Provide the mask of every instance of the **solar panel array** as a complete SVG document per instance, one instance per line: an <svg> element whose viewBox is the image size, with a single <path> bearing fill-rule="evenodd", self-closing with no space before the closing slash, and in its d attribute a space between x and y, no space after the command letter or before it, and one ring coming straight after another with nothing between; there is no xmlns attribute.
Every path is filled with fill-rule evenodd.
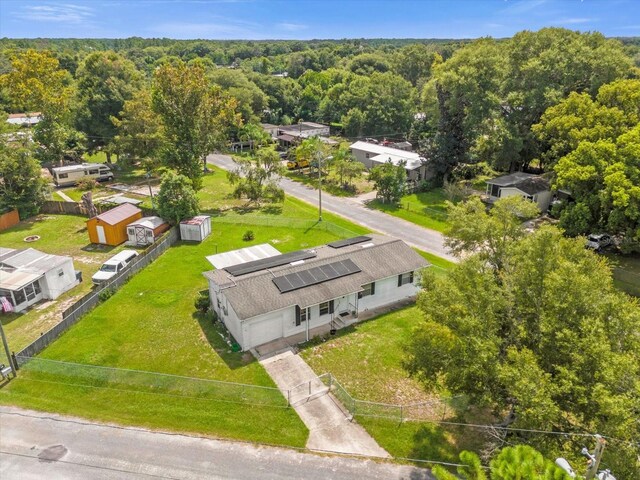
<svg viewBox="0 0 640 480"><path fill-rule="evenodd" d="M329 243L327 245L332 248L336 249L372 240L372 238L367 236L359 236L350 238Z"/></svg>
<svg viewBox="0 0 640 480"><path fill-rule="evenodd" d="M316 254L309 251L301 250L284 254L235 265L229 266L224 269L233 276L239 276L279 266L298 261L305 260L316 257Z"/></svg>
<svg viewBox="0 0 640 480"><path fill-rule="evenodd" d="M362 271L352 260L348 259L328 264L277 277L272 280L282 294L291 291L314 285L360 272Z"/></svg>

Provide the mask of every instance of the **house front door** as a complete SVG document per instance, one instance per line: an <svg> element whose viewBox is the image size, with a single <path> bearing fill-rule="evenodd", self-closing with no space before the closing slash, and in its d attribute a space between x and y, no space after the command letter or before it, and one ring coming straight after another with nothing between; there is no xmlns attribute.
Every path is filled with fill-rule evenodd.
<svg viewBox="0 0 640 480"><path fill-rule="evenodd" d="M104 228L103 226L97 226L96 229L98 237L98 243L102 244L106 244L106 238Z"/></svg>

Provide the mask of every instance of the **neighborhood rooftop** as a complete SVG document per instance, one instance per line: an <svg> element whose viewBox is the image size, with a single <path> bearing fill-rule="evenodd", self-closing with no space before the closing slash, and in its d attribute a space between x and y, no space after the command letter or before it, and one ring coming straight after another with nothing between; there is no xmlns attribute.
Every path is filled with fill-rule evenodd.
<svg viewBox="0 0 640 480"><path fill-rule="evenodd" d="M522 172L516 172L511 174L495 178L487 181L488 184L503 187L514 187L530 195L532 195L549 189L549 181L538 175Z"/></svg>
<svg viewBox="0 0 640 480"><path fill-rule="evenodd" d="M35 280L53 268L62 264L69 260L69 257L48 254L32 248L24 249L15 249L0 247L0 288L4 288L13 290Z"/></svg>
<svg viewBox="0 0 640 480"><path fill-rule="evenodd" d="M115 225L142 211L135 206L128 203L125 203L121 205L101 214L97 216L97 219L107 224L111 225Z"/></svg>
<svg viewBox="0 0 640 480"><path fill-rule="evenodd" d="M313 257L236 276L229 274L229 268L206 272L204 275L223 291L240 319L246 319L269 312L297 305L304 307L319 304L349 293L356 293L362 291L362 286L377 280L394 276L426 267L430 264L401 240L377 234L370 234L371 241L334 248L324 245L307 250ZM318 283L314 281L293 290L280 291L281 281L273 279L307 271L313 268L336 264L350 260L359 270L330 280L324 279ZM339 273L341 268L332 267Z"/></svg>
<svg viewBox="0 0 640 480"><path fill-rule="evenodd" d="M350 145L350 148L369 152L372 156L369 158L374 162L385 163L390 160L394 165L398 165L402 161L406 162L405 168L412 170L421 167L425 159L417 153L367 142L363 141L357 141Z"/></svg>

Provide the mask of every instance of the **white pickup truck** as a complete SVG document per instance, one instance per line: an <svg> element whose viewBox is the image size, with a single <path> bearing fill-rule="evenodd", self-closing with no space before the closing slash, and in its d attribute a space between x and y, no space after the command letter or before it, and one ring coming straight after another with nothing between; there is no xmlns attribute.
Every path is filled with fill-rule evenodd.
<svg viewBox="0 0 640 480"><path fill-rule="evenodd" d="M139 255L135 250L123 250L105 262L98 271L92 276L92 281L95 285L99 285L117 275L127 267L135 257Z"/></svg>

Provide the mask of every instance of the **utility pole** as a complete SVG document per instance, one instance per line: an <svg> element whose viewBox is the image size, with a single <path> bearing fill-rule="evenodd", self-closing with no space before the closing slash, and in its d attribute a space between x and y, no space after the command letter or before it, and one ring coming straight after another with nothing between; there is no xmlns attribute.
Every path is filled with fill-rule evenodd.
<svg viewBox="0 0 640 480"><path fill-rule="evenodd" d="M317 158L318 162L318 171L319 187L318 185L319 191L319 222L323 221L322 220L322 186L321 165L321 154L319 154Z"/></svg>
<svg viewBox="0 0 640 480"><path fill-rule="evenodd" d="M5 352L14 377L18 376L17 375L17 369L10 352L5 334L2 325L1 321L0 324L0 335L2 338L2 340Z"/></svg>
<svg viewBox="0 0 640 480"><path fill-rule="evenodd" d="M604 450L606 442L600 435L596 434L595 436L596 440L596 447L592 456L585 447L582 452L589 460L589 462L586 474L586 480L593 480L596 476L601 460Z"/></svg>

